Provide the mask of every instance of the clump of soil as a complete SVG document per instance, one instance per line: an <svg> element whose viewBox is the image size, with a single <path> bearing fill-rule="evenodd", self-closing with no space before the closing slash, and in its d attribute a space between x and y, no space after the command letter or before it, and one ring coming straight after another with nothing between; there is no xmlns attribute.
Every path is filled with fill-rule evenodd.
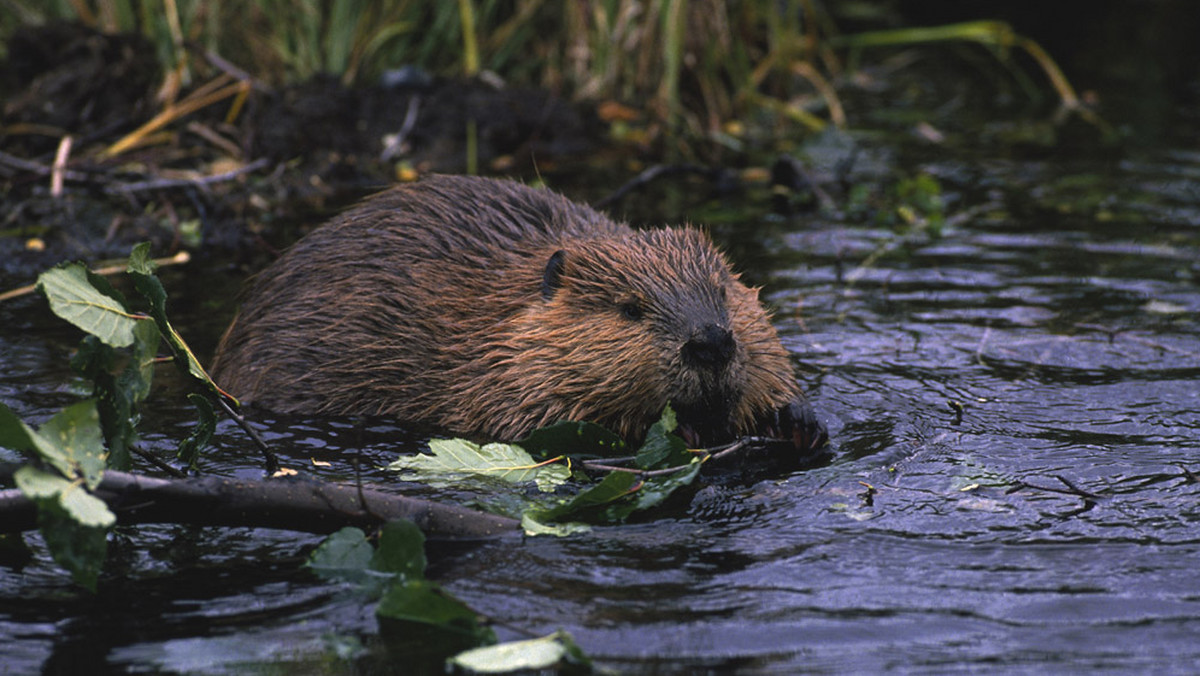
<svg viewBox="0 0 1200 676"><path fill-rule="evenodd" d="M9 59L0 70L0 85L3 89L4 150L29 159L45 159L42 155L54 152L58 142L56 131L67 133L85 141L131 129L135 123L152 115L154 89L162 75L152 44L136 34L106 35L67 22L18 30L10 39L7 50Z"/></svg>

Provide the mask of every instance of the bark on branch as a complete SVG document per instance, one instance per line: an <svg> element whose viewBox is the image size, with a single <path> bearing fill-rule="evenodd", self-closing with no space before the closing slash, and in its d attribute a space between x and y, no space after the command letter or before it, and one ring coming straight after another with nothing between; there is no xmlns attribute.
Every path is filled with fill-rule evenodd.
<svg viewBox="0 0 1200 676"><path fill-rule="evenodd" d="M466 508L351 486L294 478L251 481L214 477L163 479L107 470L94 495L105 501L121 525L163 522L200 525L265 527L316 533L330 533L348 525L367 529L397 518L411 519L431 539L472 539L519 532L518 521ZM0 534L37 529L36 505L16 489L0 490Z"/></svg>

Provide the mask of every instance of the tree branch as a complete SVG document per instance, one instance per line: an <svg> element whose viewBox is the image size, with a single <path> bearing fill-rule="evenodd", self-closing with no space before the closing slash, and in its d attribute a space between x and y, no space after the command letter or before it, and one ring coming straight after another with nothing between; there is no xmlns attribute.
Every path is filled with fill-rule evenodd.
<svg viewBox="0 0 1200 676"><path fill-rule="evenodd" d="M461 507L358 487L297 478L251 481L214 477L163 479L107 470L95 493L117 516L119 525L166 522L200 525L264 527L315 533L330 533L346 526L370 528L400 517L410 519L431 539L474 539L519 532L518 521ZM0 534L37 529L36 505L17 489L0 490Z"/></svg>

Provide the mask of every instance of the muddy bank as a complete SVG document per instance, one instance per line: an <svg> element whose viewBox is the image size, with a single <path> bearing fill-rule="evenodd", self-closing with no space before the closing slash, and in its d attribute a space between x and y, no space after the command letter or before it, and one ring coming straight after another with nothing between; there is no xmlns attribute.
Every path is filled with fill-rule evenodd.
<svg viewBox="0 0 1200 676"><path fill-rule="evenodd" d="M347 89L335 77L322 77L284 88L269 88L217 57L195 49L193 81L167 102L163 98L164 71L151 45L138 35L105 35L79 25L61 23L21 30L9 40L10 59L0 67L3 129L0 135L0 272L19 277L63 259L121 257L136 241L153 240L156 252L213 247L251 253L270 250L283 243L274 232L276 225L295 221L297 213L328 208L415 172L462 172L472 151L480 168L515 172L552 169L556 160L581 159L602 137L606 129L588 109L566 103L547 91L507 86L496 78L445 80L411 67L393 71L372 86Z"/></svg>

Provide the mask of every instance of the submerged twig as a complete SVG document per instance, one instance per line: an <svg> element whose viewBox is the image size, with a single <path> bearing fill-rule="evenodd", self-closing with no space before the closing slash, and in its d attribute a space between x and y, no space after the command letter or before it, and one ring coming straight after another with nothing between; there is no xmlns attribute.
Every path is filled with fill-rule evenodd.
<svg viewBox="0 0 1200 676"><path fill-rule="evenodd" d="M1093 499L1102 499L1104 496L1086 491L1079 487L1062 475L1055 475L1056 480L1057 479L1070 489L1075 494L1081 497Z"/></svg>
<svg viewBox="0 0 1200 676"><path fill-rule="evenodd" d="M1020 480L1011 488L1006 492L1011 493L1025 488L1047 492L1060 494L1071 495L1089 500L1094 500L1103 499L1104 496L1087 491L1077 486L1067 478L1060 475L1053 476L1067 487L1065 488L1060 488L1052 486L1044 486Z"/></svg>

